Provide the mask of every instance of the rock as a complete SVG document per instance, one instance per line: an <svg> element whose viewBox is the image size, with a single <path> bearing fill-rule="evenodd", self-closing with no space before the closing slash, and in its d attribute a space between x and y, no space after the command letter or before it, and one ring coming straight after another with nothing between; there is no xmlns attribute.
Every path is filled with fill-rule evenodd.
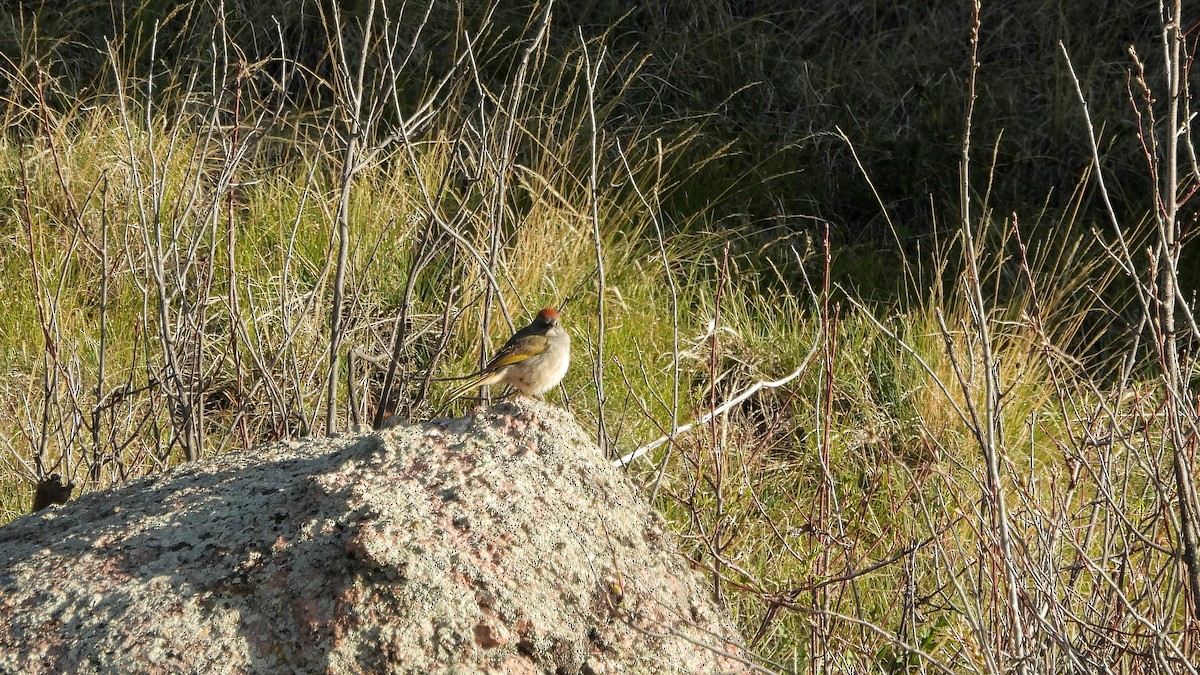
<svg viewBox="0 0 1200 675"><path fill-rule="evenodd" d="M577 673L742 672L750 669L734 627L711 603L703 583L674 550L675 539L623 475L608 464L567 413L538 402L499 404L470 419L403 425L372 434L271 444L243 454L226 454L19 519L0 529L0 672L43 673L78 672Z"/></svg>

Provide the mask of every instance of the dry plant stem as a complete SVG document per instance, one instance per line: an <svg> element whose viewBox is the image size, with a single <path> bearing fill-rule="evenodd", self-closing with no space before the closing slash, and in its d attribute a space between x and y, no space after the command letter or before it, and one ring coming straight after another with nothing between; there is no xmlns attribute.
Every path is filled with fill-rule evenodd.
<svg viewBox="0 0 1200 675"><path fill-rule="evenodd" d="M342 313L343 297L350 245L349 218L350 199L355 169L361 149L362 140L367 130L362 118L362 107L367 56L369 54L376 2L372 0L368 5L366 18L363 24L363 44L356 72L351 73L344 44L340 10L335 7L333 11L338 40L339 63L349 97L348 105L347 134L340 181L336 223L338 250L331 310L331 327L328 356L328 369L325 420L325 433L333 433L336 429L338 368L341 344L343 338Z"/></svg>
<svg viewBox="0 0 1200 675"><path fill-rule="evenodd" d="M672 433L678 428L680 391L679 312L678 291L666 253L662 226L657 215L660 201L658 197L658 186L662 184L663 149L661 138L656 138L656 170L655 209L652 210L654 223L656 228L656 239L658 244L670 290L672 315L672 371L671 427ZM668 461L665 456L656 478L650 501L654 501ZM673 443L668 446L668 455L673 447Z"/></svg>
<svg viewBox="0 0 1200 675"><path fill-rule="evenodd" d="M1163 628L1161 623L1156 623L1153 618L1143 615L1130 600L1123 588L1123 581L1119 579L1114 579L1105 567L1097 564L1086 552L1079 550L1079 559L1089 569L1096 578L1101 580L1112 592L1111 597L1121 604L1123 610L1145 628L1147 632L1155 637L1155 649L1169 648L1170 655L1177 660L1177 665L1181 666L1189 673L1197 673L1196 667L1190 665L1190 659L1180 646Z"/></svg>
<svg viewBox="0 0 1200 675"><path fill-rule="evenodd" d="M397 317L393 330L392 356L387 369L372 421L373 428L379 428L387 416L392 401L395 376L407 338L410 311L417 280L432 260L437 248L431 244L442 241L440 233L435 237L431 224L435 217L431 212L426 215L420 241L407 277L400 312ZM436 363L437 356L443 353L449 339L448 326L444 324L442 345L427 368L418 400L410 402L409 409L419 404L426 394ZM399 72L392 71L390 94L397 113L401 118L399 123L403 130L406 126L395 85ZM450 162L442 175L437 194L442 194L447 190L454 168ZM454 284L448 284L446 308L453 298ZM452 261L450 266L453 270L453 261L457 259L457 248L453 248L451 253ZM418 36L431 9L431 4L418 30ZM442 318L447 319L448 313L444 310ZM402 133L406 143L408 136ZM393 59L388 59L389 67Z"/></svg>
<svg viewBox="0 0 1200 675"><path fill-rule="evenodd" d="M781 387L801 376L807 369L819 351L821 344L820 340L815 340L803 359L799 367L784 377L776 380L764 380L756 383L693 421L672 429L670 433L665 434L650 442L613 461L612 466L619 468L626 466L666 443L671 442L680 435L700 426L706 425L713 416L723 415L763 389L773 389Z"/></svg>
<svg viewBox="0 0 1200 675"><path fill-rule="evenodd" d="M458 74L458 70L466 56L465 51L459 55L455 63L441 79L423 103L406 115L405 108L400 101L400 91L396 85L400 74L410 62L418 46L422 44L422 37L435 4L428 2L424 14L417 25L404 57L397 64L397 59L393 58L398 46L397 38L400 27L404 25L404 13L408 5L402 2L399 14L394 23L397 33L383 31L385 50L389 56L386 60L385 66L389 74L387 92L395 113L401 131L391 135L363 159L365 164L374 161L376 155L399 139L408 137L419 130L441 110L432 108L446 85ZM388 14L388 3L381 7L386 22L392 23ZM483 25L487 25L489 20L484 20ZM489 16L494 7L489 9Z"/></svg>
<svg viewBox="0 0 1200 675"><path fill-rule="evenodd" d="M280 403L281 415L288 418L295 416L300 422L299 435L311 435L316 426L316 421L319 411L315 405L310 411L305 405L305 389L301 379L300 360L297 356L295 342L297 336L305 325L299 317L313 314L318 303L318 293L308 293L299 312L295 312L287 290L291 287L291 270L302 218L308 203L318 164L312 161L304 177L304 187L299 199L298 207L289 232L286 254L283 258L278 310L284 337L276 355L265 372L269 372L282 362L287 370L286 376L290 376L290 394L285 395L281 390L278 395L281 400L289 397L296 401L295 406ZM328 137L333 120L332 115L319 137L323 140ZM322 271L320 276L324 277L326 272Z"/></svg>
<svg viewBox="0 0 1200 675"><path fill-rule="evenodd" d="M1101 163L1101 156L1095 131L1088 105L1065 45L1060 41L1059 46L1064 58L1074 90L1079 100L1092 158L1092 172L1108 216L1113 236L1120 250L1114 252L1111 246L1101 240L1101 244L1111 260L1122 269L1137 297L1142 313L1134 339L1140 342L1143 329L1148 326L1154 313L1150 306L1150 292L1140 279L1128 244L1112 203ZM1125 362L1117 391L1124 391L1137 360L1138 345L1135 341ZM1114 429L1118 427L1116 412L1106 411ZM1093 229L1093 237L1100 241L1100 234Z"/></svg>
<svg viewBox="0 0 1200 675"><path fill-rule="evenodd" d="M713 644L704 642L673 628L669 633L663 633L647 629L640 626L633 620L625 621L625 625L636 632L661 640L668 639L674 637L682 639L696 646L707 650L731 660L737 661L746 667L746 671L737 670L733 672L754 672L766 675L778 675L777 671L773 671L755 663L746 657L720 648ZM669 664L662 664L665 668L663 672L670 671Z"/></svg>
<svg viewBox="0 0 1200 675"><path fill-rule="evenodd" d="M625 152L618 139L617 150L627 177L641 203L645 208L655 228L656 240L671 298L672 320L672 396L670 404L670 432L667 436L668 447L661 460L652 487L649 501L652 505L656 500L674 445L673 438L679 427L678 416L680 389L680 368L678 291L665 246L665 236L659 214L658 186L662 183L663 148L661 139L656 139L656 179L654 185L654 199L653 204L638 184ZM647 389L654 390L647 382ZM643 378L647 370L643 368Z"/></svg>
<svg viewBox="0 0 1200 675"><path fill-rule="evenodd" d="M157 336L164 361L162 383L169 404L173 409L172 419L187 461L193 461L199 458L201 452L200 437L192 394L193 387L183 376L176 338L177 334L169 313L171 299L165 269L167 251L163 248L163 206L160 201L161 184L157 171L157 159L150 151L151 173L151 204L147 206L145 195L147 184L139 168L138 154L135 145L133 123L130 118L124 88L118 85L116 98L125 138L131 179L136 197L134 201L138 218L142 246L147 253L147 263L152 277L149 284L143 284L135 274L133 279L142 291L145 304L154 299L154 310L160 329L154 332L149 328L149 310L142 313L142 329L145 334ZM146 130L148 147L155 147L152 119L152 76L147 83ZM109 59L118 83L123 82L115 49L108 45ZM156 43L157 22L152 47Z"/></svg>
<svg viewBox="0 0 1200 675"><path fill-rule="evenodd" d="M1000 475L1001 429L1000 388L997 365L993 351L990 324L984 299L977 258L979 254L973 230L971 210L970 162L971 124L976 97L975 86L979 65L978 58L980 1L974 0L971 36L971 71L968 80L968 94L960 168L960 213L964 253L967 271L968 303L976 335L979 341L985 386L983 429L976 429L976 436L981 440L987 471L987 499L990 504L991 526L998 533L1002 567L1006 575L1009 612L1009 624L1019 672L1029 672L1026 657L1026 641L1021 616L1017 573L1013 551L1008 514ZM993 656L985 651L985 656L994 668L1001 668L999 651ZM968 401L970 396L968 383L959 377ZM1007 632L1003 627L997 626L997 638Z"/></svg>
<svg viewBox="0 0 1200 675"><path fill-rule="evenodd" d="M1159 202L1164 208L1159 225L1161 253L1157 272L1162 296L1158 300L1158 315L1162 326L1159 339L1167 382L1167 417L1172 446L1172 460L1176 483L1183 559L1186 569L1194 621L1200 621L1200 522L1191 455L1196 441L1195 418L1191 413L1187 382L1180 369L1178 339L1176 332L1176 306L1178 290L1177 266L1181 251L1178 219L1179 181L1178 174L1180 126L1189 122L1180 119L1180 98L1184 94L1183 45L1185 38L1180 25L1182 8L1181 0L1175 0L1171 5L1170 21L1164 28L1164 47L1168 78L1168 129L1163 183L1159 185ZM1184 439L1184 424L1194 427L1190 439Z"/></svg>
<svg viewBox="0 0 1200 675"><path fill-rule="evenodd" d="M426 400L434 374L437 368L438 362L447 352L450 344L452 320L451 308L453 307L458 286L453 283L447 283L443 305L440 328L441 339L434 351L425 370L425 374L414 402L414 406ZM447 263L447 269L455 269L459 248L451 248L450 259Z"/></svg>
<svg viewBox="0 0 1200 675"><path fill-rule="evenodd" d="M543 10L536 33L523 52L521 61L508 89L507 102L502 94L497 102L497 117L503 116L497 157L486 141L483 145L484 154L492 169L492 183L489 198L489 254L486 268L492 272L501 269L501 237L505 215L512 212L507 203L509 175L512 169L518 123L522 116L527 78L533 56L543 47L549 25L554 2L549 0ZM491 285L483 289L483 310L480 315L480 340L479 364L481 369L489 359L487 337L490 333L491 309L493 301L498 300L499 286ZM479 109L481 134L487 135L492 126L484 117L484 104L490 95L481 78L472 50L469 56L477 88L482 94ZM515 330L512 319L502 299L500 305L510 329Z"/></svg>
<svg viewBox="0 0 1200 675"><path fill-rule="evenodd" d="M431 190L421 170L421 164L416 154L414 143L405 130L403 124L400 131L403 150L427 216L442 232L470 254L476 265L493 289L500 289L500 284L487 260L471 241L455 228L455 223L448 221L439 211ZM499 296L500 307L505 316L510 316L507 307L503 301L503 296Z"/></svg>
<svg viewBox="0 0 1200 675"><path fill-rule="evenodd" d="M94 392L94 403L91 413L92 455L92 466L89 473L94 484L98 484L103 461L102 445L100 436L101 422L101 407L104 395L108 341L108 306L110 277L108 253L109 220L108 213L108 178L106 173L102 178L101 203L100 261L101 265L100 296L98 311L98 355L97 376Z"/></svg>
<svg viewBox="0 0 1200 675"><path fill-rule="evenodd" d="M236 412L237 426L243 450L249 449L251 443L245 417L243 413L246 394L238 331L241 314L238 297L237 287L236 246L237 240L234 214L236 174L233 169L239 149L241 123L240 119L244 63L239 60L235 82L233 120L233 134L230 149L230 184L227 197L227 242L226 246L228 307L230 322L230 352L234 367L235 377L234 408Z"/></svg>
<svg viewBox="0 0 1200 675"><path fill-rule="evenodd" d="M405 290L405 296L393 327L393 341L391 355L372 420L373 428L379 429L387 415L391 401L395 376L406 339L407 326L408 320L407 316L410 305L412 290L415 285L415 280L420 271L417 262L409 272ZM418 257L422 256L422 251L418 250Z"/></svg>
<svg viewBox="0 0 1200 675"><path fill-rule="evenodd" d="M43 339L43 395L40 431L37 443L37 452L34 458L36 476L39 480L46 475L46 466L48 462L48 447L50 424L50 410L52 403L56 398L57 367L57 346L49 325L43 294L43 283L34 240L34 221L30 210L31 196L25 162L23 143L18 143L18 159L20 171L22 198L31 274L39 323Z"/></svg>
<svg viewBox="0 0 1200 675"><path fill-rule="evenodd" d="M902 649L906 652L920 658L922 664L928 663L937 670L947 675L953 675L957 672L930 655L918 646L904 641L898 638L890 632L868 621L855 617L835 612L822 610L815 610L810 607L793 603L781 603L787 608L800 613L811 615L822 615L846 623L858 626L866 631L876 634L889 643Z"/></svg>
<svg viewBox="0 0 1200 675"><path fill-rule="evenodd" d="M68 214L76 227L82 231L84 228L74 196L68 188L66 177L61 162L60 155L56 147L50 116L50 109L45 98L45 79L43 70L40 63L34 63L37 79L37 87L35 91L44 134L55 169L56 175Z"/></svg>
<svg viewBox="0 0 1200 675"><path fill-rule="evenodd" d="M724 445L718 434L717 416L715 412L717 396L716 384L718 377L720 343L719 339L721 314L721 302L725 286L728 280L728 265L730 249L730 243L726 241L714 299L713 328L711 338L709 384L710 382L709 414L710 442L713 472L712 485L715 501L715 510L711 535L707 540L713 559L713 580L714 598L719 605L724 605L724 600L721 585L721 543L725 512L724 477Z"/></svg>
<svg viewBox="0 0 1200 675"><path fill-rule="evenodd" d="M599 129L597 124L594 94L600 67L604 57L604 49L600 51L593 68L590 52L580 27L579 36L584 59L588 116L590 128L588 188L597 272L597 336L595 341L596 351L593 374L593 380L596 388L597 440L601 452L607 455L608 450L605 420L605 398L604 384L606 315L606 304L607 286L599 218L598 173L598 158L597 153Z"/></svg>
<svg viewBox="0 0 1200 675"><path fill-rule="evenodd" d="M400 121L398 132L404 153L427 215L442 232L470 254L475 264L494 290L498 290L501 286L487 258L449 221L441 214L422 170L411 135L422 124L410 120L406 124L401 104L393 86L391 90L393 106ZM437 94L461 65L470 60L470 44L480 38L479 34L464 38L467 45L456 61L453 69L418 110L418 113L431 116L439 111L432 109ZM487 15L480 29L481 34L489 27L490 17L496 7L494 3L488 7ZM502 295L498 295L501 310L507 319L509 312ZM389 71L395 80L397 72ZM425 113L420 113L428 108L432 110Z"/></svg>
<svg viewBox="0 0 1200 675"><path fill-rule="evenodd" d="M858 626L867 632L873 632L891 644L931 664L941 672L950 674L955 672L919 647L899 639L889 631L884 629L873 623L859 618L827 610L815 609L805 604L796 603L794 597L787 597L766 590L754 576L731 561L726 560L726 565L739 571L748 581L727 577L723 580L728 585L764 598L770 598L777 606L810 616L822 615L831 619ZM689 561L698 567L710 569L700 561L688 556ZM931 537L917 546L925 546L936 539ZM829 583L840 583L830 579ZM939 534L946 532L947 528L942 530ZM792 595L800 595L798 591ZM895 560L888 560L889 564Z"/></svg>
<svg viewBox="0 0 1200 675"><path fill-rule="evenodd" d="M347 416L352 429L358 429L361 424L361 417L357 392L356 379L359 369L359 362L362 358L361 351L354 349L349 349L347 356L346 366L347 374Z"/></svg>
<svg viewBox="0 0 1200 675"><path fill-rule="evenodd" d="M427 228L413 257L413 262L407 275L403 298L393 329L393 340L391 356L372 420L372 426L377 429L382 425L392 403L392 392L395 376L407 338L409 320L409 313L417 280L431 261L436 247L432 246L436 239L431 228ZM443 178L443 188L449 177L449 170ZM427 371L427 377L431 377L433 370L432 365ZM435 241L441 242L440 234Z"/></svg>
<svg viewBox="0 0 1200 675"><path fill-rule="evenodd" d="M173 408L172 419L181 418L182 424L176 423L177 431L182 438L185 459L193 462L203 454L203 426L196 400L195 372L201 365L198 352L188 353L186 341L181 349L178 339L183 328L171 320L170 314L174 292L168 288L167 265L169 257L177 245L176 232L170 232L164 249L163 216L165 209L159 158L155 152L155 126L153 122L154 98L154 74L152 69L146 83L144 128L147 136L150 199L153 240L146 245L155 272L154 277L157 305L161 327L158 331L175 400L170 402ZM151 64L155 62L158 26L156 22L151 45ZM189 267L197 248L189 244L187 254ZM130 154L131 164L137 160L131 145ZM183 372L185 362L190 365L189 374ZM155 459L161 464L165 464L166 456ZM146 231L145 214L141 230ZM145 186L138 186L139 197Z"/></svg>
<svg viewBox="0 0 1200 675"><path fill-rule="evenodd" d="M1164 63L1168 79L1167 137L1161 158L1152 125L1138 127L1150 174L1155 177L1158 232L1154 262L1155 284L1149 288L1140 280L1132 255L1112 206L1100 162L1100 153L1084 95L1065 47L1059 43L1083 112L1091 149L1095 176L1100 194L1107 208L1119 250L1111 253L1131 281L1143 311L1143 322L1148 319L1153 331L1166 392L1166 432L1169 438L1179 517L1180 557L1183 563L1193 620L1200 620L1200 528L1197 524L1199 503L1196 494L1189 445L1194 442L1196 418L1184 402L1189 401L1186 382L1180 369L1175 312L1180 310L1192 331L1196 332L1190 309L1178 291L1177 269L1180 252L1178 213L1179 202L1178 185L1179 140L1181 129L1190 129L1190 121L1181 119L1180 107L1187 92L1183 50L1184 35L1180 28L1181 2L1172 2L1170 6L1170 19L1163 32ZM1138 73L1137 82L1142 87L1147 114L1153 115L1152 99L1140 60L1132 47L1130 53ZM1185 437L1184 426L1191 428L1192 433ZM1141 120L1140 109L1135 101L1135 111Z"/></svg>
<svg viewBox="0 0 1200 675"><path fill-rule="evenodd" d="M831 516L841 510L836 507L837 500L830 465L837 331L837 319L836 312L831 313L829 304L831 259L829 228L826 224L824 236L824 280L820 299L822 332L820 339L822 355L822 375L825 385L822 392L822 404L817 425L820 429L820 445L819 458L822 474L816 493L817 522L822 531L829 533ZM811 668L814 673L822 671L827 667L829 638L833 627L827 614L816 614L810 638ZM814 563L814 574L822 578L830 576L832 564L832 547L824 540ZM823 586L811 590L811 605L825 612L831 608L828 589ZM834 506L831 514L831 499Z"/></svg>
<svg viewBox="0 0 1200 675"><path fill-rule="evenodd" d="M896 243L898 251L904 251L905 247L890 215L890 210L876 188L874 183L863 164L852 141L843 129L836 127L837 134L843 141L850 152L860 173L870 189L881 214L887 223L889 231ZM908 296L910 288L918 288L918 278L911 268L908 256L902 254L899 258L905 271L905 278L909 283L903 286L905 303L908 304Z"/></svg>
<svg viewBox="0 0 1200 675"><path fill-rule="evenodd" d="M76 465L71 461L71 451L76 444L73 437L64 437L62 404L58 402L58 379L61 371L65 377L66 391L73 407L71 417L76 423L83 418L80 397L77 391L79 377L77 360L72 364L61 364L58 355L58 347L61 337L58 321L60 301L67 278L65 266L60 270L58 291L50 304L50 332L46 330L45 308L38 263L34 259L32 244L32 220L30 212L28 181L22 148L18 148L22 184L23 212L29 226L31 266L37 299L39 322L43 327L43 334L51 336L46 343L43 357L50 356L49 363L44 360L43 375L43 423L40 427L38 450L35 461L39 466L37 473L38 479L64 466L69 473L68 482L74 482ZM34 63L37 75L36 99L42 125L43 135L53 163L55 175L69 215L74 225L70 250L64 260L73 258L77 241L82 238L89 247L94 249L80 215L80 208L68 186L68 182L56 141L57 125L51 122L51 108L45 99L45 76L40 63ZM49 435L52 430L49 412L52 406L58 411L56 428L62 450L53 467L46 467ZM93 442L93 457L98 457L98 417L93 415L91 427ZM104 362L104 343L101 339L99 362L102 375ZM99 186L106 193L107 181L103 178L91 187L93 191ZM103 320L105 311L103 298L100 312ZM91 199L91 192L84 199L84 205Z"/></svg>
<svg viewBox="0 0 1200 675"><path fill-rule="evenodd" d="M1146 316L1151 316L1150 302L1143 284L1137 280L1137 273L1131 252L1115 210L1105 181L1101 163L1101 156L1095 131L1086 100L1071 60L1064 44L1060 41L1059 46L1067 65L1069 76L1080 102L1088 135L1089 147L1091 151L1093 166L1092 174L1096 179L1098 190L1104 204L1114 236L1120 248L1120 254L1113 257L1128 277L1135 282L1132 286L1137 294L1139 302Z"/></svg>

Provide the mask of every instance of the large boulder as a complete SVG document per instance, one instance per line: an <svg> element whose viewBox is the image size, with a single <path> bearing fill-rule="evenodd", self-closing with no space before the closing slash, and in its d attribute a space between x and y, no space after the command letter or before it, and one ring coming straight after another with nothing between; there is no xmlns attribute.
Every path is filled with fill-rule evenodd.
<svg viewBox="0 0 1200 675"><path fill-rule="evenodd" d="M277 443L184 466L158 477L99 492L0 527L0 672L43 673L81 672L578 673L738 672L750 669L734 627L711 603L702 582L675 551L675 540L624 475L612 468L567 413L544 404L525 402L497 405L467 419L442 419L368 434Z"/></svg>

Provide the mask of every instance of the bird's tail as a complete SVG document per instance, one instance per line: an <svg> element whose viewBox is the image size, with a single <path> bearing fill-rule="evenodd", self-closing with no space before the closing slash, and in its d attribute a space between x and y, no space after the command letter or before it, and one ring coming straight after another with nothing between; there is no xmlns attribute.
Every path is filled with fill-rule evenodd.
<svg viewBox="0 0 1200 675"><path fill-rule="evenodd" d="M452 403L456 400L472 390L479 387L495 384L501 380L503 376L503 371L494 371L474 375L469 377L466 382L451 391L440 407L443 412Z"/></svg>

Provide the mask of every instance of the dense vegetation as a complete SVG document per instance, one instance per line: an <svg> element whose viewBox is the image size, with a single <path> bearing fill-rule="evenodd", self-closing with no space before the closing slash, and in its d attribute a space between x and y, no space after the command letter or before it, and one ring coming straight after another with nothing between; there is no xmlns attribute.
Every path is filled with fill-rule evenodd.
<svg viewBox="0 0 1200 675"><path fill-rule="evenodd" d="M247 450L261 441L370 425L382 414L431 417L447 387L435 377L464 372L543 305L560 305L575 342L575 363L555 401L573 410L613 458L642 451L627 467L669 518L766 670L1051 672L1101 668L1187 673L1196 659L1196 497L1191 479L1196 438L1193 295L1200 273L1189 248L1197 170L1185 76L1194 42L1145 3L1014 0L972 8L964 3L728 2L459 3L451 1L79 2L27 0L0 18L4 128L0 156L0 523L29 510L34 485L54 472L87 491L213 453Z"/></svg>

